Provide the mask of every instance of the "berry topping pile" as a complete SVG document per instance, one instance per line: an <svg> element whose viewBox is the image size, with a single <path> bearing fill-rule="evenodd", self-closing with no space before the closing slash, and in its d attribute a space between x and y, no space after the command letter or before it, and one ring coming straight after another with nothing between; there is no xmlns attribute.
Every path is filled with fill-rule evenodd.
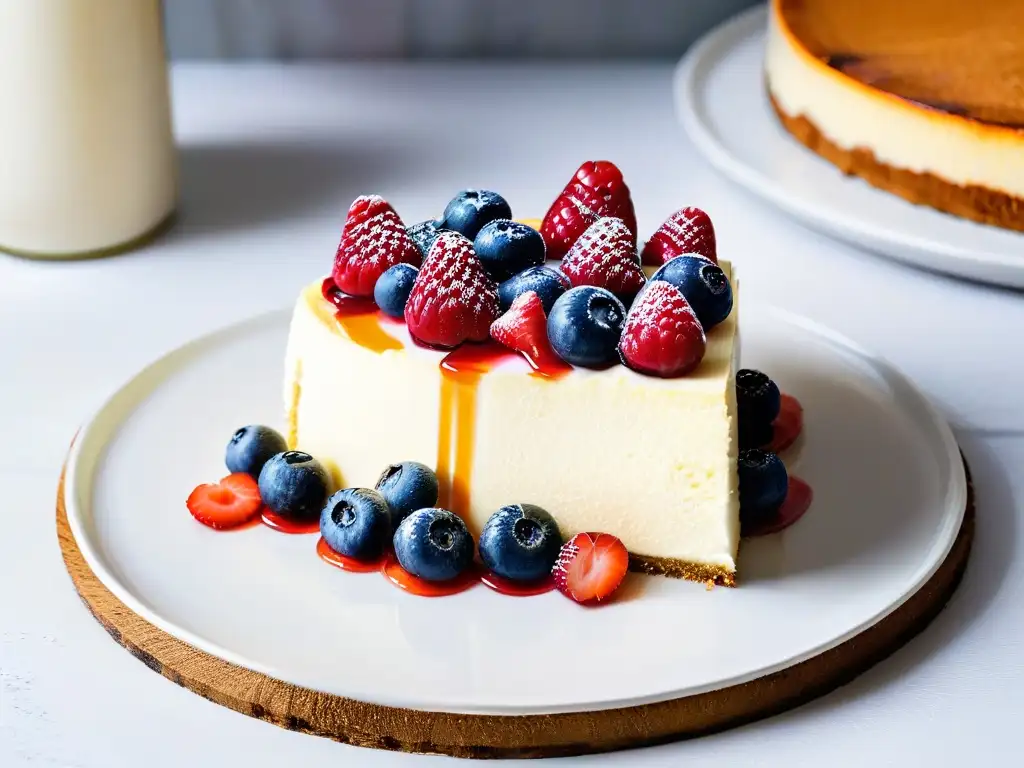
<svg viewBox="0 0 1024 768"><path fill-rule="evenodd" d="M604 368L622 363L641 374L662 377L686 376L702 361L709 333L733 311L733 292L728 275L717 263L715 230L706 212L690 206L671 214L638 252L636 214L629 189L618 166L604 160L583 162L541 219L514 219L511 204L496 191L468 188L449 200L441 215L406 227L390 204L377 195L360 196L352 205L345 222L332 274L324 283L324 295L340 307L375 306L384 314L405 321L412 339L425 346L443 350L491 340L521 353L536 370L579 367ZM651 287L659 282L675 289ZM534 297L516 305L526 293Z"/></svg>

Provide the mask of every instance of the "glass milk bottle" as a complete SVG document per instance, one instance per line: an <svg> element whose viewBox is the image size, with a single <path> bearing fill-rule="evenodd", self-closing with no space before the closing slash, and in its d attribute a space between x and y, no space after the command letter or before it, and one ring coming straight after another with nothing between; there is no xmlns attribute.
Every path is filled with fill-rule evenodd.
<svg viewBox="0 0 1024 768"><path fill-rule="evenodd" d="M128 248L158 230L171 217L176 199L176 173L160 0L0 0L0 250L30 256L53 258L99 255Z"/></svg>

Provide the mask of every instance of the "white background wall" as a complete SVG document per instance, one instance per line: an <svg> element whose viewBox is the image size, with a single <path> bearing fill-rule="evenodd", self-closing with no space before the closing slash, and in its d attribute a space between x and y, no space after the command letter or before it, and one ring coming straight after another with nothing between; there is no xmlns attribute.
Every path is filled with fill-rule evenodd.
<svg viewBox="0 0 1024 768"><path fill-rule="evenodd" d="M172 56L179 58L370 58L530 57L545 58L674 57L708 28L757 0L165 0L168 39Z"/></svg>

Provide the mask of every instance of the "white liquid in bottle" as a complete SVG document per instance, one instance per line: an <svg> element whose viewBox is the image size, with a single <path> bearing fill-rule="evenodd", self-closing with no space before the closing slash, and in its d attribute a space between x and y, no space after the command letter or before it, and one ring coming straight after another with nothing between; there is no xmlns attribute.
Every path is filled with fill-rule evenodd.
<svg viewBox="0 0 1024 768"><path fill-rule="evenodd" d="M176 173L160 0L0 0L0 249L43 257L75 256L118 249L154 230L172 214L176 198Z"/></svg>

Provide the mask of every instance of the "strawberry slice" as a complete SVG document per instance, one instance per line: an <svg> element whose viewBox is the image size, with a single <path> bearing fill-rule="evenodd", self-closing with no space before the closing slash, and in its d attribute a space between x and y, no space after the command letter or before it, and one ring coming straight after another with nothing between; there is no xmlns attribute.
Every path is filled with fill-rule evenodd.
<svg viewBox="0 0 1024 768"><path fill-rule="evenodd" d="M408 263L418 267L422 261L420 251L408 234L402 222L390 204L377 195L356 197L348 212L335 258L332 277L337 288L350 296L371 297L378 278L388 269L398 263Z"/></svg>
<svg viewBox="0 0 1024 768"><path fill-rule="evenodd" d="M645 244L641 256L643 265L659 267L673 258L682 254L699 254L717 264L717 248L715 231L710 218L706 212L696 207L686 207L672 214L659 228Z"/></svg>
<svg viewBox="0 0 1024 768"><path fill-rule="evenodd" d="M590 161L583 163L549 209L541 223L540 230L546 244L548 259L561 259L589 226L601 217L608 216L621 219L630 231L635 246L637 227L635 213L629 190L624 181L621 172L613 163L606 161Z"/></svg>
<svg viewBox="0 0 1024 768"><path fill-rule="evenodd" d="M500 307L496 285L486 274L469 240L457 232L443 230L434 242L417 276L406 304L404 315L410 333L418 341L430 347L451 348L467 341L486 341L489 337L491 324L499 317Z"/></svg>
<svg viewBox="0 0 1024 768"><path fill-rule="evenodd" d="M703 359L706 349L706 335L693 309L676 285L657 279L649 284L627 314L619 344L619 353L625 365L639 372L665 378L682 376L695 368Z"/></svg>
<svg viewBox="0 0 1024 768"><path fill-rule="evenodd" d="M526 291L516 298L508 310L491 325L490 332L492 338L502 345L522 354L537 372L555 372L567 367L551 347L547 334L547 323L541 299L535 291Z"/></svg>
<svg viewBox="0 0 1024 768"><path fill-rule="evenodd" d="M257 481L247 473L234 473L225 477L218 483L208 483L197 486L188 497L186 505L193 517L200 522L215 529L225 529L237 527L258 517L262 508L262 504Z"/></svg>
<svg viewBox="0 0 1024 768"><path fill-rule="evenodd" d="M617 537L604 533L579 533L563 545L552 571L557 589L576 602L587 605L600 603L612 595L621 583L627 571L629 559L626 548Z"/></svg>
<svg viewBox="0 0 1024 768"><path fill-rule="evenodd" d="M628 305L644 285L646 278L637 257L635 244L627 227L622 220L604 216L587 229L574 244L562 262L561 269L573 286L590 285L605 288L620 297Z"/></svg>

